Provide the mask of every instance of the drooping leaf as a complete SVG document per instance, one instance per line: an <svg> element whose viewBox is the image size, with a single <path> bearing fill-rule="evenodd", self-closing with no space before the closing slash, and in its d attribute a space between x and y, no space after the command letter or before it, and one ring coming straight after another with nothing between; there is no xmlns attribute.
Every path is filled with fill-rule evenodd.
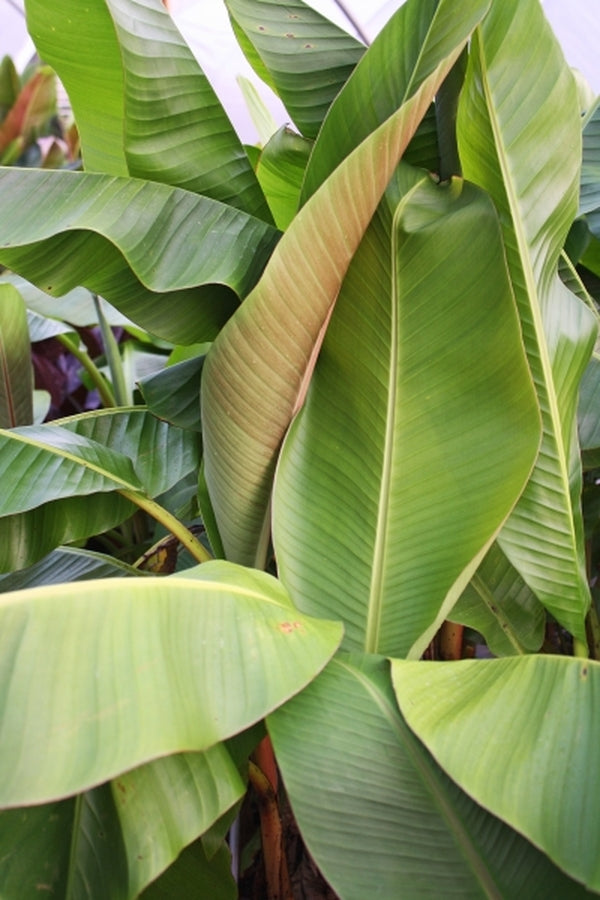
<svg viewBox="0 0 600 900"><path fill-rule="evenodd" d="M341 625L309 619L294 609L283 587L272 577L217 561L200 567L194 577L96 580L82 589L76 584L46 587L1 595L0 614L3 650L0 659L0 695L2 702L0 741L4 763L0 777L0 805L4 807L49 801L78 792L150 760L175 752L206 749L256 722L307 684L328 661L341 639ZM74 679L69 660L86 660Z"/></svg>
<svg viewBox="0 0 600 900"><path fill-rule="evenodd" d="M332 102L365 51L365 47L357 40L301 0L292 0L283 4L274 0L225 0L241 46L256 71L279 95L295 124L305 137L314 138Z"/></svg>
<svg viewBox="0 0 600 900"><path fill-rule="evenodd" d="M590 601L585 572L579 499L581 480L575 430L577 387L593 345L596 327L591 311L562 285L557 274L558 258L576 211L581 150L579 112L575 82L539 4L533 0L496 3L474 35L467 76L459 110L458 141L465 177L486 188L498 208L503 228L507 259L522 323L523 336L542 414L544 434L538 460L528 485L500 537L502 550L549 611L574 635L585 641L584 618Z"/></svg>
<svg viewBox="0 0 600 900"><path fill-rule="evenodd" d="M266 517L277 450L295 410L299 407L324 329L348 266L398 162L440 85L465 44L474 23L487 10L487 0L473 0L456 11L438 28L439 16L435 18L413 75L412 89L404 104L349 156L304 206L284 235L261 280L207 355L202 384L202 413L206 479L227 555L238 562L262 561L266 542ZM397 28L398 18L393 18L387 28ZM372 93L362 99L369 104Z"/></svg>
<svg viewBox="0 0 600 900"><path fill-rule="evenodd" d="M199 450L195 434L166 425L141 408L127 410L101 410L64 420L59 424L36 426L0 432L0 473L6 485L0 500L0 571L8 571L30 565L61 544L91 536L119 524L136 510L130 496L155 497L169 489L198 466Z"/></svg>
<svg viewBox="0 0 600 900"><path fill-rule="evenodd" d="M26 0L27 27L41 58L54 68L67 90L75 115L81 140L84 164L87 170L115 175L127 175L127 169L123 146L123 67L113 23L105 0L92 0L83 6L70 0L58 0L50 5L41 0Z"/></svg>
<svg viewBox="0 0 600 900"><path fill-rule="evenodd" d="M143 765L77 797L40 806L0 811L0 880L5 900L27 900L38 897L42 889L58 896L89 896L99 900L114 900L116 896L132 900L175 859L180 850L211 826L214 821L243 795L245 786L225 746L218 744L203 753L178 754Z"/></svg>
<svg viewBox="0 0 600 900"><path fill-rule="evenodd" d="M420 655L456 599L525 485L539 446L540 427L534 391L520 339L518 318L503 257L500 227L492 204L480 190L457 179L445 187L411 170L409 177L417 182L401 200L389 192L350 267L329 326L305 404L288 433L279 460L273 500L273 538L280 575L301 609L345 621L345 648L403 656L411 652Z"/></svg>
<svg viewBox="0 0 600 900"><path fill-rule="evenodd" d="M478 24L485 9L472 3L461 7L459 20L454 6L439 0L420 0L403 4L378 35L348 81L324 122L308 166L303 191L305 201L318 188L338 164L413 94L421 79L435 67L439 56L449 52L454 38L454 30L460 27L470 31ZM407 149L407 161L419 166L433 165L434 170L438 171L435 111L431 106L415 130L417 146ZM433 39L433 34L439 37L439 44Z"/></svg>
<svg viewBox="0 0 600 900"><path fill-rule="evenodd" d="M179 427L197 431L201 431L199 395L204 356L197 356L191 359L169 366L159 373L141 380L139 387L146 403L153 413Z"/></svg>
<svg viewBox="0 0 600 900"><path fill-rule="evenodd" d="M568 874L597 892L600 888L600 831L597 814L600 792L597 755L600 738L596 703L600 682L600 664L594 661L555 656L530 655L507 659L466 661L442 664L392 662L392 676L399 704L406 721L447 773L478 802L526 836Z"/></svg>
<svg viewBox="0 0 600 900"><path fill-rule="evenodd" d="M59 295L81 284L106 298L145 329L169 340L185 344L212 338L237 305L236 293L241 298L254 286L279 235L274 228L231 207L180 189L134 179L64 171L8 169L0 170L0 191L3 213L0 223L0 261L49 293Z"/></svg>
<svg viewBox="0 0 600 900"><path fill-rule="evenodd" d="M338 655L306 689L267 718L267 723L291 803L305 842L328 881L343 900L363 900L377 892L383 897L437 898L454 896L468 898L499 897L544 900L550 884L558 897L578 897L584 893L520 836L474 803L444 774L404 722L395 702L386 661L371 657L345 659Z"/></svg>
<svg viewBox="0 0 600 900"><path fill-rule="evenodd" d="M33 374L31 358L30 338L25 304L19 293L12 285L0 283L0 426L6 428L32 424L33 416Z"/></svg>
<svg viewBox="0 0 600 900"><path fill-rule="evenodd" d="M160 0L101 0L107 5L113 21L122 58L124 89L124 151L129 172L132 176L165 183L221 201L272 223L267 204L245 151L210 83Z"/></svg>
<svg viewBox="0 0 600 900"><path fill-rule="evenodd" d="M57 584L75 581L85 581L102 578L136 576L143 576L147 574L113 557L100 553L73 547L65 547L57 549L28 568L0 575L0 592L16 591L49 584Z"/></svg>
<svg viewBox="0 0 600 900"><path fill-rule="evenodd" d="M543 643L546 615L542 605L495 543L490 549L467 587L449 614L451 621L468 626L483 635L490 650L495 656L509 656L538 651Z"/></svg>

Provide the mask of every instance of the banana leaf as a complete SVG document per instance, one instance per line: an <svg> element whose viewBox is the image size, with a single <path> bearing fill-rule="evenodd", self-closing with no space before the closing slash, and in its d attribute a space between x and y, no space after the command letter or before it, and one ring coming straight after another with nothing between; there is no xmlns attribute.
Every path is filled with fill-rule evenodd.
<svg viewBox="0 0 600 900"><path fill-rule="evenodd" d="M499 538L502 550L551 614L578 639L585 641L584 619L591 601L586 579L580 504L581 476L575 426L578 385L593 347L597 327L592 312L562 284L557 273L559 256L577 209L581 154L581 131L577 93L573 76L538 2L509 1L495 4L475 33L458 118L458 143L465 177L482 186L492 196L502 223L507 260L519 311L525 345L538 396L543 423L543 438L536 467L522 496Z"/></svg>
<svg viewBox="0 0 600 900"><path fill-rule="evenodd" d="M455 4L440 0L439 9L451 7L452 16L435 15L406 92L406 102L353 151L303 207L282 238L259 284L212 346L205 363L202 387L202 414L206 481L227 556L236 562L263 565L268 539L268 507L276 458L282 438L302 400L326 325L346 271L398 162L426 112L438 88L465 46L472 28L488 7L486 0L472 0L462 5L458 15ZM404 19L395 15L387 25L391 37L402 45ZM362 98L365 105L373 103L370 91Z"/></svg>

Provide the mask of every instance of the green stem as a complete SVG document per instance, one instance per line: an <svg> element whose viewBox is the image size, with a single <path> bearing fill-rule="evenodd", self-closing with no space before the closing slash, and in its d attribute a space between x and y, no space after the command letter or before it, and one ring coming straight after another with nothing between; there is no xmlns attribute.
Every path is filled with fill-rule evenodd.
<svg viewBox="0 0 600 900"><path fill-rule="evenodd" d="M587 620L588 636L590 644L592 658L596 660L600 660L600 623L597 611L593 601L588 613Z"/></svg>
<svg viewBox="0 0 600 900"><path fill-rule="evenodd" d="M74 800L73 821L72 826L71 841L67 878L67 882L65 890L65 895L66 900L72 900L75 895L75 880L77 869L77 858L78 860L77 846L80 839L80 828L83 806L84 794L78 794Z"/></svg>
<svg viewBox="0 0 600 900"><path fill-rule="evenodd" d="M584 642L574 637L573 646L573 653L575 657L582 658L589 658L589 649L586 642Z"/></svg>
<svg viewBox="0 0 600 900"><path fill-rule="evenodd" d="M127 385L118 344L103 311L100 299L97 294L91 293L102 336L106 359L109 367L113 389L117 401L115 405L124 406L132 406L132 397Z"/></svg>
<svg viewBox="0 0 600 900"><path fill-rule="evenodd" d="M154 501L144 495L128 490L122 490L118 492L145 511L154 519L159 522L172 534L179 540L197 562L202 563L212 560L212 556L199 540L173 515Z"/></svg>
<svg viewBox="0 0 600 900"><path fill-rule="evenodd" d="M81 364L92 380L100 395L103 406L109 408L117 406L113 391L86 351L79 349L81 348L64 335L58 334L56 336L58 340Z"/></svg>

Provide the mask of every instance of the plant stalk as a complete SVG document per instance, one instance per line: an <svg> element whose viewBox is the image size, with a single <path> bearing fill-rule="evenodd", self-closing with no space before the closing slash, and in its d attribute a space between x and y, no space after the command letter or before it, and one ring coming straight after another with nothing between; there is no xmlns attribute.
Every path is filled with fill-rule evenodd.
<svg viewBox="0 0 600 900"><path fill-rule="evenodd" d="M112 389L87 352L81 349L64 335L58 333L57 339L81 364L89 376L99 393L103 406L107 408L116 407L117 403Z"/></svg>
<svg viewBox="0 0 600 900"><path fill-rule="evenodd" d="M149 514L154 519L159 522L172 534L179 540L197 562L204 563L212 560L211 554L193 534L174 515L154 501L142 494L127 490L122 490L118 492Z"/></svg>

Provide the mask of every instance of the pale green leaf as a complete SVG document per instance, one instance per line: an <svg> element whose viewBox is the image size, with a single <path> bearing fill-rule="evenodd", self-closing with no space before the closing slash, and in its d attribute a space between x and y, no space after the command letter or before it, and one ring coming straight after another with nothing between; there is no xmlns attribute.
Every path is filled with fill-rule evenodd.
<svg viewBox="0 0 600 900"><path fill-rule="evenodd" d="M44 587L0 596L2 651L0 658L0 750L4 763L0 777L0 803L3 807L45 802L81 791L150 760L176 752L204 750L253 724L302 688L324 667L340 642L341 625L307 618L294 609L283 587L272 577L217 561L203 565L195 577L95 580L83 591L78 584Z"/></svg>
<svg viewBox="0 0 600 900"><path fill-rule="evenodd" d="M600 888L600 831L597 812L600 801L600 784L597 777L600 728L597 712L597 699L600 688L600 662L566 657L529 655L510 659L466 661L443 664L392 662L393 683L403 715L445 771L475 800L531 840L568 874L597 892Z"/></svg>
<svg viewBox="0 0 600 900"><path fill-rule="evenodd" d="M542 414L544 432L539 458L528 485L500 537L501 548L541 601L560 623L580 639L585 640L584 618L590 602L585 572L580 504L581 477L574 427L578 384L596 337L593 313L563 286L557 275L558 258L577 209L581 132L576 84L537 0L510 0L495 4L474 35L467 76L459 110L458 137L464 175L487 189L499 210L509 268L520 313L523 336Z"/></svg>
<svg viewBox="0 0 600 900"><path fill-rule="evenodd" d="M68 0L57 0L50 5L42 0L26 0L27 26L41 57L57 71L67 91L76 117L82 145L84 163L87 170L125 176L127 169L123 147L123 68L114 28L105 0L91 0L84 5Z"/></svg>

